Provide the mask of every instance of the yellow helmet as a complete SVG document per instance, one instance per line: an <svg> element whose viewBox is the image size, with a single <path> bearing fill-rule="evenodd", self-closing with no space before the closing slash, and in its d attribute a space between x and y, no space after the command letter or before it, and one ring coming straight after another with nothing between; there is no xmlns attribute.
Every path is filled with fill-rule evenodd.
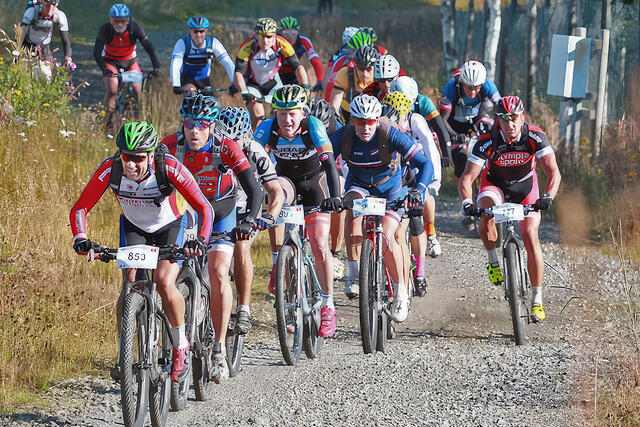
<svg viewBox="0 0 640 427"><path fill-rule="evenodd" d="M272 107L275 109L299 109L304 108L307 104L308 98L307 91L299 85L292 84L283 86L276 90L272 99Z"/></svg>
<svg viewBox="0 0 640 427"><path fill-rule="evenodd" d="M277 30L277 24L275 20L271 18L259 18L256 22L254 28L254 32L259 35L268 36L275 35Z"/></svg>
<svg viewBox="0 0 640 427"><path fill-rule="evenodd" d="M399 91L394 91L389 93L383 98L382 102L385 104L391 105L400 115L405 114L410 112L412 108L412 104L408 97L403 93Z"/></svg>

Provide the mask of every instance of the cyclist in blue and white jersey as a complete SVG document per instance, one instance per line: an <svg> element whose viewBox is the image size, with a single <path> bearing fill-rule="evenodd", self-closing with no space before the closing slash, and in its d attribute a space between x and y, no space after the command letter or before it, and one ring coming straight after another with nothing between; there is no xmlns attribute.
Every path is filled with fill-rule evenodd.
<svg viewBox="0 0 640 427"><path fill-rule="evenodd" d="M224 67L231 85L233 83L235 66L226 49L218 39L207 35L207 31L210 25L209 21L206 17L195 16L188 19L189 35L177 41L174 46L170 67L171 82L175 93L181 94L186 90L202 89L211 86L210 80L213 57Z"/></svg>
<svg viewBox="0 0 640 427"><path fill-rule="evenodd" d="M400 162L402 157L409 162L411 167L418 170L415 186L409 192L408 199L410 204L422 204L429 185L433 179L433 165L423 154L420 146L409 136L391 126L389 119L381 117L382 106L376 98L365 94L357 95L351 102L350 107L354 123L346 126L334 133L330 138L336 153L340 153L349 166L345 187L345 202L370 196L381 197L393 202L403 197ZM396 211L389 210L382 221L383 230L388 249L384 251L384 261L392 281L397 290L392 307L392 318L399 322L404 321L408 314L408 294L402 264L402 255L400 247L395 237L400 218ZM349 268L349 285L358 286L353 284L359 275L358 266L359 248L362 241L361 221L347 214L346 234L347 238L347 253Z"/></svg>

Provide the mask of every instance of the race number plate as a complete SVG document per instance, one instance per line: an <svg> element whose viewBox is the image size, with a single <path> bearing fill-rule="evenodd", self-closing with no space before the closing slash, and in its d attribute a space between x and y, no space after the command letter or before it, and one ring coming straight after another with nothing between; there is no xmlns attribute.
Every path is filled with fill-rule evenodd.
<svg viewBox="0 0 640 427"><path fill-rule="evenodd" d="M117 254L117 261L119 268L135 268L154 269L157 267L159 251L157 247L145 245L132 245L134 246L119 247Z"/></svg>
<svg viewBox="0 0 640 427"><path fill-rule="evenodd" d="M523 205L511 203L507 203L499 205L492 207L492 212L494 219L496 223L501 223L511 221L520 221L524 219L524 209Z"/></svg>
<svg viewBox="0 0 640 427"><path fill-rule="evenodd" d="M126 71L121 73L121 81L124 83L128 83L130 82L134 83L138 83L143 81L143 74L139 72L135 71Z"/></svg>
<svg viewBox="0 0 640 427"><path fill-rule="evenodd" d="M287 206L282 208L279 216L275 223L278 224L287 223L285 224L305 225L305 219L303 206Z"/></svg>
<svg viewBox="0 0 640 427"><path fill-rule="evenodd" d="M363 199L357 199L353 201L353 208L352 208L354 217L365 215L384 216L386 211L386 199L372 197L368 197Z"/></svg>

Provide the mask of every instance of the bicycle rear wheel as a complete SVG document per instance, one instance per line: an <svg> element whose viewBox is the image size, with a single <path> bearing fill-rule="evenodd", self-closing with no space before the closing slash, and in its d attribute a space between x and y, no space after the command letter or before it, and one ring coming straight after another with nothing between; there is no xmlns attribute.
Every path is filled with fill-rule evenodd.
<svg viewBox="0 0 640 427"><path fill-rule="evenodd" d="M359 306L360 331L361 335L363 350L365 354L376 353L379 327L379 315L377 307L377 292L375 278L376 259L373 250L373 242L366 238L361 245L359 280L360 285Z"/></svg>
<svg viewBox="0 0 640 427"><path fill-rule="evenodd" d="M312 311L311 315L304 318L304 338L303 345L306 356L311 360L318 356L322 348L324 339L318 335L321 323L321 311L319 307L318 309ZM320 289L315 282L313 272L313 266L305 263L305 275L303 283L310 307L313 307L314 303L320 299ZM308 259L313 259L309 242L305 241L303 248L303 252Z"/></svg>
<svg viewBox="0 0 640 427"><path fill-rule="evenodd" d="M185 321L185 329L192 348L194 340L190 333L194 320L195 310L193 306L191 295L191 290L196 289L196 285L188 277L176 285L185 299L186 310ZM184 377L182 381L176 382L171 381L171 392L170 407L172 411L182 411L186 406L189 390L191 383L191 373L187 373ZM193 353L190 348L190 356L193 360ZM187 365L191 369L192 365L191 363Z"/></svg>
<svg viewBox="0 0 640 427"><path fill-rule="evenodd" d="M161 427L165 425L167 420L171 401L172 381L170 377L173 355L173 347L169 337L169 333L160 315L156 315L156 330L158 340L156 348L151 354L155 357L153 361L155 365L150 369L155 369L158 375L155 381L151 381L149 392L150 415L152 427ZM187 366L190 366L190 362L187 362Z"/></svg>
<svg viewBox="0 0 640 427"><path fill-rule="evenodd" d="M291 366L295 365L300 356L302 350L303 332L303 315L302 308L298 299L298 276L301 272L298 271L294 249L289 245L284 245L280 250L276 264L276 277L275 281L276 297L275 303L278 333L281 351L286 363Z"/></svg>
<svg viewBox="0 0 640 427"><path fill-rule="evenodd" d="M527 310L525 300L522 294L522 290L521 281L522 281L518 248L515 242L508 242L505 250L506 282L507 290L509 297L509 304L513 327L514 334L514 338L516 345L522 345L525 341L525 323L527 314Z"/></svg>
<svg viewBox="0 0 640 427"><path fill-rule="evenodd" d="M143 367L145 362L144 357L148 338L147 323L147 309L144 297L136 292L132 292L125 298L123 306L119 363L121 371L121 404L125 426L143 426L147 410L150 384L149 370Z"/></svg>
<svg viewBox="0 0 640 427"><path fill-rule="evenodd" d="M225 341L227 357L227 361L229 369L229 376L232 377L236 376L240 369L243 349L244 339L244 335L235 333L228 330Z"/></svg>

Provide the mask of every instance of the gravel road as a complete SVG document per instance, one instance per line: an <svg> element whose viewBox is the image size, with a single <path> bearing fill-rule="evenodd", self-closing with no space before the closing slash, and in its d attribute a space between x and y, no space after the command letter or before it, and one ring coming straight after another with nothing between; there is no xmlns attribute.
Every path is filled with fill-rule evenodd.
<svg viewBox="0 0 640 427"><path fill-rule="evenodd" d="M572 293L555 285L573 286L567 272L571 269L570 250L553 241L558 232L548 224L541 232L546 261L561 274L547 269L545 284L546 322L527 329L528 344L517 348L512 344L509 312L501 290L491 288L484 269L486 259L480 241L459 226L458 203L439 201L438 224L444 255L428 262L429 293L423 298L414 300L409 319L399 326L386 354L364 355L360 344L357 301L349 301L337 292L338 329L335 338L326 341L319 360L306 360L303 355L298 367L285 366L279 351L271 302L258 302L253 305L256 328L248 337L242 371L237 377L211 388L209 402L190 401L185 411L170 414L168 425L510 425L576 425L575 397L579 345L575 337L582 333L573 304L562 310ZM118 385L105 377L87 377L60 383L52 388L44 398L52 404L48 408L28 410L0 420L2 425L118 425L121 421ZM547 225L551 217L544 215Z"/></svg>

